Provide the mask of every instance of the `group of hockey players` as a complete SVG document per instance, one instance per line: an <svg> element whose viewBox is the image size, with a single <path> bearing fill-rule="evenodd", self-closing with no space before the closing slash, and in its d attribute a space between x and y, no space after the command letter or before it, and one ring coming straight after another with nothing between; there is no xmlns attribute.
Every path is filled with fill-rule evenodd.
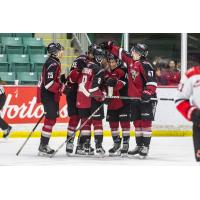
<svg viewBox="0 0 200 200"><path fill-rule="evenodd" d="M40 140L39 150L39 154L50 156L54 154L56 150L50 149L49 142L53 128L59 115L59 106L60 96L64 93L66 97L69 120L67 131L66 146L66 152L68 155L75 154L84 156L89 155L98 155L102 156L106 153L103 147L103 125L102 121L105 117L104 106L107 106L107 111L106 120L109 124L112 133L113 145L109 150L109 156L133 156L138 155L145 157L148 155L152 133L152 122L154 119L157 102L156 93L157 83L154 69L147 59L148 51L147 45L139 43L134 45L129 52L127 52L110 41L101 43L98 45L94 44L90 45L85 55L78 56L74 61L71 67L69 74L61 74L61 64L60 60L64 54L64 47L58 43L52 43L48 45L47 49L49 56L43 66L41 78L38 84L37 102L43 104L45 117ZM181 114L188 120L193 122L193 136L194 150L196 161L200 161L200 100L199 96L200 92L200 66L195 66L188 70L182 78L178 88L178 92L175 99L176 107ZM3 137L5 138L9 136L12 127L0 117L0 127L3 131ZM135 130L135 134L136 146L133 150L129 150L130 131L131 123L133 123ZM0 88L0 109L2 109L6 100L6 95L2 86ZM77 142L76 150L74 147L74 141L76 133L79 129L80 133ZM95 150L91 145L91 136L92 130L94 134ZM122 138L120 134L120 128L122 132Z"/></svg>
<svg viewBox="0 0 200 200"><path fill-rule="evenodd" d="M71 67L69 74L61 74L61 65L60 60L63 56L64 48L58 43L52 43L48 45L47 50L50 55L43 67L42 74L38 89L38 102L42 103L44 107L45 115L44 125L42 129L41 139L39 149L39 153L43 155L52 155L55 151L48 146L49 141L53 127L59 114L59 99L61 94L65 93L68 106L69 123L68 124L66 144L66 151L68 155L74 152L78 155L104 155L105 151L103 147L103 125L102 121L105 117L104 106L107 105L107 111L106 120L109 124L112 133L113 145L109 150L109 155L112 156L126 155L131 156L137 155L146 156L148 155L152 132L152 122L154 119L157 101L151 99L156 97L156 90L157 84L156 82L155 71L151 64L147 61L148 49L147 45L139 43L133 46L129 53L117 46L112 42L104 42L98 45L94 44L90 45L85 55L78 56L74 61ZM130 122L135 126L136 146L134 150L129 150L130 130ZM74 142L76 130L80 130L76 148L74 150ZM91 132L94 131L95 150L91 145ZM122 132L122 138L120 135L120 127Z"/></svg>

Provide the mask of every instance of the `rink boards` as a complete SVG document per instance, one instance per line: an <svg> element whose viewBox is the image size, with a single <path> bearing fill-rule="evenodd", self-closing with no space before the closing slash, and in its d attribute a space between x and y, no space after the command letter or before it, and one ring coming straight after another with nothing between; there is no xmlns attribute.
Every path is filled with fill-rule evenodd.
<svg viewBox="0 0 200 200"><path fill-rule="evenodd" d="M7 100L5 104L4 108L1 112L1 116L13 126L11 137L17 138L18 137L27 137L27 135L31 130L42 114L43 110L42 106L36 103L36 86L6 86L5 89L7 96ZM153 136L191 136L191 122L186 121L178 112L176 109L173 101L159 101L158 103L156 115L153 124ZM65 96L62 96L60 106L60 117L57 121L55 128L54 126L53 136L57 137L66 136L66 132L68 120L67 107ZM158 97L174 98L176 94L176 87L159 87L157 91L158 93ZM104 136L110 136L109 125L104 121ZM33 137L39 137L42 125L41 123L37 130L33 135ZM131 135L134 135L134 127L132 126L131 130ZM2 137L2 133L0 133L0 137Z"/></svg>

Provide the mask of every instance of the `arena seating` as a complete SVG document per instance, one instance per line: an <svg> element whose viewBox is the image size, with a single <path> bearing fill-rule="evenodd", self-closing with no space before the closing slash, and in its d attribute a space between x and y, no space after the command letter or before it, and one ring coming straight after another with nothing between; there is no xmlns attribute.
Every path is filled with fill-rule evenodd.
<svg viewBox="0 0 200 200"><path fill-rule="evenodd" d="M47 58L47 54L45 46L47 46L54 39L52 33L34 33L36 34L30 33L0 33L0 67L1 79L9 84L13 84L16 79L22 77L16 73L23 73L21 72L31 73L35 74L30 76L36 78L37 81L41 75L42 67ZM65 57L61 60L62 64L62 71L67 72L73 61L76 56L74 53L74 49L71 46L71 39L67 39L66 33L56 34L56 41L62 44L65 48ZM35 79L29 82L25 80L23 81L19 81L19 84L26 84L28 83L35 84Z"/></svg>

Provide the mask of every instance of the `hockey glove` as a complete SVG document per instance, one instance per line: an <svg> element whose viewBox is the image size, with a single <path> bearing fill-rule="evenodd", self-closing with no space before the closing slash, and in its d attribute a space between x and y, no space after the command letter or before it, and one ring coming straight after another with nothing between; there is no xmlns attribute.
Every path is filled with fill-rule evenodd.
<svg viewBox="0 0 200 200"><path fill-rule="evenodd" d="M107 82L106 80L106 85L111 87L115 87L117 83L117 79L112 78L108 78Z"/></svg>
<svg viewBox="0 0 200 200"><path fill-rule="evenodd" d="M100 90L96 90L98 91L93 92L91 96L93 96L95 100L99 102L103 102L105 99L106 94Z"/></svg>
<svg viewBox="0 0 200 200"><path fill-rule="evenodd" d="M144 90L142 95L141 98L142 103L146 103L150 102L152 96L151 92L147 91L149 90Z"/></svg>
<svg viewBox="0 0 200 200"><path fill-rule="evenodd" d="M67 79L65 78L65 74L61 74L60 77L60 82L64 84L66 83Z"/></svg>
<svg viewBox="0 0 200 200"><path fill-rule="evenodd" d="M195 109L192 113L191 117L191 121L196 125L199 125L200 123L200 109Z"/></svg>
<svg viewBox="0 0 200 200"><path fill-rule="evenodd" d="M108 42L106 41L99 44L99 45L101 48L106 50L111 48L113 44L113 42L109 41Z"/></svg>

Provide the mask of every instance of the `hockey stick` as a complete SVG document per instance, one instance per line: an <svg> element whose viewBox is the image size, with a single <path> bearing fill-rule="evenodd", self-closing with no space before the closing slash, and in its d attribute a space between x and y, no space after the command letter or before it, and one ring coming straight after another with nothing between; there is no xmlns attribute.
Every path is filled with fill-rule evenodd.
<svg viewBox="0 0 200 200"><path fill-rule="evenodd" d="M33 129L29 134L27 138L20 148L16 154L18 156L28 141L37 127L38 125L41 121L45 115L45 113L43 113L43 114Z"/></svg>
<svg viewBox="0 0 200 200"><path fill-rule="evenodd" d="M141 98L139 97L135 97L121 96L105 96L106 99L120 99L135 100L141 100ZM154 100L157 101L155 100L168 101L174 101L174 98L150 98L150 100ZM95 97L102 97L100 96L92 96Z"/></svg>
<svg viewBox="0 0 200 200"><path fill-rule="evenodd" d="M69 138L64 141L55 151L50 157L50 158L54 157L57 152L72 138L72 136L73 138L77 131L78 131L83 128L90 119L102 108L104 104L102 102L102 105L101 105L88 117L86 121L82 124L75 130L73 135Z"/></svg>

